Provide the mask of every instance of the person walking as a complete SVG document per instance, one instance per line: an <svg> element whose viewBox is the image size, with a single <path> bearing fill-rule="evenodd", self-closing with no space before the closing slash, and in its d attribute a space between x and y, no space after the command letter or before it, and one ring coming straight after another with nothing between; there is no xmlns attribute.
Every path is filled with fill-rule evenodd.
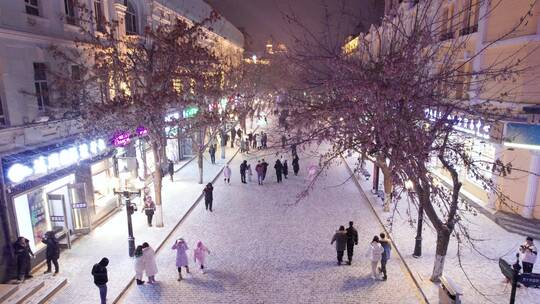
<svg viewBox="0 0 540 304"><path fill-rule="evenodd" d="M293 169L293 173L294 171L295 176L297 176L299 171L299 159L297 155L296 154L293 158L292 163Z"/></svg>
<svg viewBox="0 0 540 304"><path fill-rule="evenodd" d="M209 148L209 152L212 165L213 164L215 164L215 160L216 146L215 144L211 144Z"/></svg>
<svg viewBox="0 0 540 304"><path fill-rule="evenodd" d="M211 213L212 212L213 194L213 187L212 183L208 183L204 189L203 190L205 201L205 205L207 211L208 209Z"/></svg>
<svg viewBox="0 0 540 304"><path fill-rule="evenodd" d="M31 249L29 244L29 240L21 236L17 238L17 239L13 246L14 252L16 257L17 267L17 279L20 281L24 281L24 279L28 279L34 277L30 274L31 266L31 258L35 257Z"/></svg>
<svg viewBox="0 0 540 304"><path fill-rule="evenodd" d="M142 245L144 269L148 278L148 283L151 284L155 283L155 276L158 272L158 270L155 255L155 250L151 247L149 245L146 241Z"/></svg>
<svg viewBox="0 0 540 304"><path fill-rule="evenodd" d="M59 271L59 266L58 262L60 251L59 243L55 236L55 231L49 231L45 233L43 240L42 238L42 243L46 244L46 259L47 269L44 274L51 273L51 261L54 265L55 271L53 277L57 275Z"/></svg>
<svg viewBox="0 0 540 304"><path fill-rule="evenodd" d="M170 177L170 180L173 181L174 173L174 164L171 159L170 161L169 159L168 164L168 173Z"/></svg>
<svg viewBox="0 0 540 304"><path fill-rule="evenodd" d="M227 163L224 169L223 168L224 182L225 182L229 184L230 184L231 170L228 164Z"/></svg>
<svg viewBox="0 0 540 304"><path fill-rule="evenodd" d="M261 166L262 164L263 170L263 174L262 178L264 182L267 173L267 169L269 165L265 160L266 159L262 159Z"/></svg>
<svg viewBox="0 0 540 304"><path fill-rule="evenodd" d="M358 245L358 234L357 230L353 227L353 221L349 221L349 226L346 230L347 238L347 254L348 260L347 264L350 265L352 264L352 260L354 248L355 245Z"/></svg>
<svg viewBox="0 0 540 304"><path fill-rule="evenodd" d="M236 131L234 127L232 127L230 133L231 133L230 137L231 135L231 148L234 148L234 144L236 137Z"/></svg>
<svg viewBox="0 0 540 304"><path fill-rule="evenodd" d="M247 162L245 159L241 164L240 167L241 182L243 183L247 183L246 180Z"/></svg>
<svg viewBox="0 0 540 304"><path fill-rule="evenodd" d="M98 287L100 295L101 304L106 304L107 290L108 277L107 272L107 268L109 261L105 256L101 261L93 266L91 273L94 279L94 284Z"/></svg>
<svg viewBox="0 0 540 304"><path fill-rule="evenodd" d="M523 255L522 257L522 261L523 273L532 273L534 266L534 262L535 264L538 252L538 251L535 245L534 244L533 238L529 236L526 240L524 244L520 246L520 251Z"/></svg>
<svg viewBox="0 0 540 304"><path fill-rule="evenodd" d="M288 173L288 167L287 160L284 160L283 165L283 175L285 178L286 179L287 179Z"/></svg>
<svg viewBox="0 0 540 304"><path fill-rule="evenodd" d="M384 249L383 248L379 242L379 237L375 235L371 243L369 244L368 249L367 255L371 262L371 275L372 279L379 279L379 277L377 271L377 266L378 264L381 260Z"/></svg>
<svg viewBox="0 0 540 304"><path fill-rule="evenodd" d="M291 146L291 153L294 160L295 155L296 157L298 156L297 153L297 145L293 143Z"/></svg>
<svg viewBox="0 0 540 304"><path fill-rule="evenodd" d="M253 143L253 135L250 131L250 133L248 133L248 141L249 147L251 147L255 148L255 147Z"/></svg>
<svg viewBox="0 0 540 304"><path fill-rule="evenodd" d="M252 172L251 164L248 164L247 166L247 170L248 182L251 183L252 181L252 177L253 173Z"/></svg>
<svg viewBox="0 0 540 304"><path fill-rule="evenodd" d="M183 238L179 238L174 244L172 247L172 250L176 250L176 265L179 277L178 276L178 281L181 281L183 279L181 269L183 267L185 267L187 273L190 273L188 263L188 259L186 251L189 249L186 242L185 242Z"/></svg>
<svg viewBox="0 0 540 304"><path fill-rule="evenodd" d="M262 135L261 133L262 141L262 146L265 150L267 147L267 139L268 141L267 133L265 133L261 131Z"/></svg>
<svg viewBox="0 0 540 304"><path fill-rule="evenodd" d="M140 245L136 247L134 254L135 259L134 260L134 264L135 276L137 285L143 285L145 281L143 281L144 265L143 251L143 247Z"/></svg>
<svg viewBox="0 0 540 304"><path fill-rule="evenodd" d="M241 136L240 141L240 152L242 153L246 152L246 143L245 141Z"/></svg>
<svg viewBox="0 0 540 304"><path fill-rule="evenodd" d="M206 256L206 254L210 254L210 252L208 248L201 242L203 241L198 241L197 244L196 248L194 251L194 262L199 264L200 266L201 271L204 275L205 269L204 271L204 267Z"/></svg>
<svg viewBox="0 0 540 304"><path fill-rule="evenodd" d="M142 212L144 212L147 218L147 223L149 227L152 227L152 221L154 213L156 209L155 203L153 202L152 197L148 194L147 193L144 197L144 205L141 211Z"/></svg>
<svg viewBox="0 0 540 304"><path fill-rule="evenodd" d="M283 166L280 160L276 160L274 167L276 172L277 179L277 183L281 183L282 181Z"/></svg>
<svg viewBox="0 0 540 304"><path fill-rule="evenodd" d="M255 170L257 174L258 181L258 185L263 185L264 177L264 168L260 160L259 160L255 168Z"/></svg>
<svg viewBox="0 0 540 304"><path fill-rule="evenodd" d="M242 127L239 127L236 132L237 136L237 137L240 141L242 138L243 132L241 128Z"/></svg>
<svg viewBox="0 0 540 304"><path fill-rule="evenodd" d="M255 135L256 146L257 150L261 150L263 146L262 139L262 135L258 134Z"/></svg>
<svg viewBox="0 0 540 304"><path fill-rule="evenodd" d="M387 261L390 259L391 245L389 241L386 237L385 233L380 233L380 237L379 242L383 248L383 252L381 256L381 266L379 270L381 270L379 272L383 275L382 279L386 281L387 279L387 268L386 270Z"/></svg>
<svg viewBox="0 0 540 304"><path fill-rule="evenodd" d="M331 245L332 244L336 241L337 261L337 265L341 265L343 261L343 257L346 246L347 241L347 237L344 226L340 226L338 230L334 235L331 241Z"/></svg>

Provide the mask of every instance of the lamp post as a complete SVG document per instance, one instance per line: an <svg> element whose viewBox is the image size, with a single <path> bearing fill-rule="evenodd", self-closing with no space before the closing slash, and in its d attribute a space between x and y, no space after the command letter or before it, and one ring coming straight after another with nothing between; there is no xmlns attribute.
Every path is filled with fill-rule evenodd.
<svg viewBox="0 0 540 304"><path fill-rule="evenodd" d="M133 235L132 219L131 216L137 209L136 205L131 202L131 195L135 195L140 196L141 192L140 190L136 191L130 191L126 190L122 191L116 191L116 188L114 191L115 194L123 196L125 200L126 212L127 217L128 233L128 252L130 257L134 257L135 245L135 239Z"/></svg>
<svg viewBox="0 0 540 304"><path fill-rule="evenodd" d="M514 304L515 303L516 291L518 285L519 273L521 269L521 267L519 263L519 253L516 253L516 262L513 266L512 287L511 291L510 304Z"/></svg>
<svg viewBox="0 0 540 304"><path fill-rule="evenodd" d="M421 257L422 253L422 238L423 216L423 207L420 201L419 202L418 210L417 229L417 233L415 239L415 245L413 255L416 258ZM409 193L410 194L416 193L414 191L414 183L410 180L405 181L405 186Z"/></svg>

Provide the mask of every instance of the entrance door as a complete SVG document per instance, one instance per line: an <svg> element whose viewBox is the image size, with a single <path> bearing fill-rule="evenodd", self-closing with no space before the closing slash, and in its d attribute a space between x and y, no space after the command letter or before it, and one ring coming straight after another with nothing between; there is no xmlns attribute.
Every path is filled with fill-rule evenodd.
<svg viewBox="0 0 540 304"><path fill-rule="evenodd" d="M65 199L64 195L48 193L47 198L49 210L49 216L51 221L52 229L57 235L66 234L68 248L72 247L71 246L70 230L68 224L68 220L66 216L67 215L65 203Z"/></svg>
<svg viewBox="0 0 540 304"><path fill-rule="evenodd" d="M74 233L81 234L88 234L91 230L91 219L87 201L86 198L86 188L84 183L77 183L73 184L69 184L68 187L70 199L70 207L72 214L73 227Z"/></svg>

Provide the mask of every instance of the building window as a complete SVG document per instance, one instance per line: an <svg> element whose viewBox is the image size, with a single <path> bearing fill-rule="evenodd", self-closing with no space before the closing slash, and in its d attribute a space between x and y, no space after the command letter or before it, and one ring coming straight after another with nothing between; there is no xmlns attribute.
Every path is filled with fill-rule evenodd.
<svg viewBox="0 0 540 304"><path fill-rule="evenodd" d="M77 0L64 0L65 11L66 19L66 23L70 24L75 25L77 24L76 15L76 10L75 1Z"/></svg>
<svg viewBox="0 0 540 304"><path fill-rule="evenodd" d="M126 34L131 35L135 35L138 33L137 30L137 15L134 7L131 1L125 1L125 6L126 4L127 8L125 16L125 26Z"/></svg>
<svg viewBox="0 0 540 304"><path fill-rule="evenodd" d="M46 76L46 67L45 63L33 63L34 70L35 90L37 101L38 106L38 110L42 111L49 103L49 94L47 81Z"/></svg>
<svg viewBox="0 0 540 304"><path fill-rule="evenodd" d="M2 100L0 97L0 126L6 125L5 124L5 119L3 109Z"/></svg>
<svg viewBox="0 0 540 304"><path fill-rule="evenodd" d="M32 15L39 16L39 4L38 0L25 0L25 7L26 13Z"/></svg>
<svg viewBox="0 0 540 304"><path fill-rule="evenodd" d="M100 32L104 32L105 30L105 18L104 18L102 2L99 0L95 0L94 3L94 11L96 26L96 30Z"/></svg>
<svg viewBox="0 0 540 304"><path fill-rule="evenodd" d="M478 3L474 0L465 0L463 10L463 21L462 28L460 31L460 35L467 35L478 31L478 19L479 7Z"/></svg>

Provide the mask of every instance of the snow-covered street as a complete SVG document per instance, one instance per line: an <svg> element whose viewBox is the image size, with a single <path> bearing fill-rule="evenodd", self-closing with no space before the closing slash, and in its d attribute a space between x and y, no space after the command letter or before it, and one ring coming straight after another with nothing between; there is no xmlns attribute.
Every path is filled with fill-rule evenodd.
<svg viewBox="0 0 540 304"><path fill-rule="evenodd" d="M421 298L413 282L395 253L388 265L389 281L373 281L370 276L369 262L365 255L369 241L376 234L381 233L381 227L352 182L343 183L349 176L344 166L335 167L319 180L309 196L295 204L298 193L306 188L306 167L316 163L314 159L300 158L300 176L291 175L281 184L277 184L273 167L276 157L270 152L261 157L238 155L231 164L233 175L229 186L220 179L214 184L214 213L207 212L202 201L172 235L158 254L157 260L159 269L157 284L138 286L134 283L120 302L125 303L252 303L422 303ZM172 243L179 237L184 237L192 250L198 240L203 241L211 251L207 264L207 273L202 275L193 262L193 250L188 251L193 274L178 283L175 265L175 251L171 250ZM359 245L355 247L353 266L337 266L335 246L329 244L334 232L341 224L346 226L349 220L354 221L359 233ZM255 179L246 185L240 182L239 165L244 158L254 166L264 156L270 165L265 186L258 186Z"/></svg>

